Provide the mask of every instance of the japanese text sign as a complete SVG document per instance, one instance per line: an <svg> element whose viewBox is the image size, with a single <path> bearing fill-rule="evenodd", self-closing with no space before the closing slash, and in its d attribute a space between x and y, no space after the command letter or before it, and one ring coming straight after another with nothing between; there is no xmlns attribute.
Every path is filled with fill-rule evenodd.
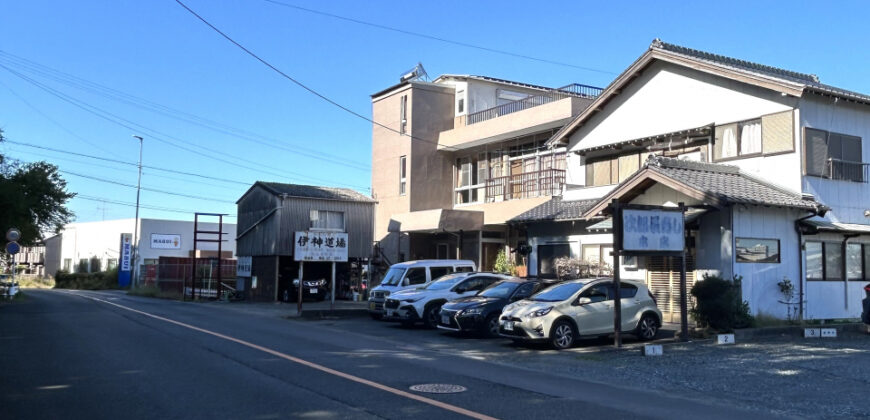
<svg viewBox="0 0 870 420"><path fill-rule="evenodd" d="M622 246L624 251L657 252L679 252L684 250L684 217L681 211L651 209L622 209Z"/></svg>
<svg viewBox="0 0 870 420"><path fill-rule="evenodd" d="M299 261L319 261L346 262L348 258L348 233L337 232L300 231L295 233L294 242L294 260Z"/></svg>

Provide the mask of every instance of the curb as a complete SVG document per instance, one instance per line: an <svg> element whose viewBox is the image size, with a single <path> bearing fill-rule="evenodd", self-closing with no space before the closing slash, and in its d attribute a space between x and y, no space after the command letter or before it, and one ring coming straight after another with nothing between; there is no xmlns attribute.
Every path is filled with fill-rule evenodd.
<svg viewBox="0 0 870 420"><path fill-rule="evenodd" d="M319 310L303 310L301 315L295 315L288 318L295 318L309 320L333 319L344 318L368 317L369 313L367 309L339 309L331 310L327 309Z"/></svg>

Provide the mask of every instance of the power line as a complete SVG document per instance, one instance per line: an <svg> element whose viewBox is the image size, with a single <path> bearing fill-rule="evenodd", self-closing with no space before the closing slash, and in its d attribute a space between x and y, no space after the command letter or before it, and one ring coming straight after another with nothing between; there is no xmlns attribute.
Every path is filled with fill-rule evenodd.
<svg viewBox="0 0 870 420"><path fill-rule="evenodd" d="M0 61L33 74L34 73L66 85L165 116L195 125L223 134L288 152L355 169L364 170L371 169L367 165L338 156L293 144L293 148L283 147L283 142L258 134L211 120L163 105L114 89L54 69L0 50Z"/></svg>
<svg viewBox="0 0 870 420"><path fill-rule="evenodd" d="M247 48L219 29L197 13L180 0L175 0L179 5L225 39L267 67L293 83L330 104L350 114L387 130L414 140L420 141L436 145L440 144L436 141L422 138L408 134L378 122L355 111L335 101L302 83L276 67ZM445 149L460 150L451 146L441 146Z"/></svg>
<svg viewBox="0 0 870 420"><path fill-rule="evenodd" d="M168 191L145 187L141 187L141 190L187 198L231 204L235 204L235 201L224 200L181 193L172 192ZM106 183L122 186L134 189L138 189L136 185L128 184L119 181L111 180L95 176L82 174L70 171L58 169L58 172Z"/></svg>
<svg viewBox="0 0 870 420"><path fill-rule="evenodd" d="M351 184L323 179L268 166L257 162L235 156L234 159L260 166L261 167L252 167L233 162L223 158L209 155L204 152L211 149L204 147L200 150L194 150L161 138L161 136L180 142L185 141L134 122L72 97L45 85L0 63L0 67L16 76L36 86L50 94L83 110L108 121L133 131L144 131L148 133L149 138L168 145L200 156L257 172L269 174L287 179L287 175L264 170L263 167L285 172L299 178L328 183L332 183L365 190L371 189L368 187L363 187Z"/></svg>
<svg viewBox="0 0 870 420"><path fill-rule="evenodd" d="M480 50L544 63L573 68L587 71L611 75L617 75L617 72L610 71L542 58L512 52L448 39L426 34L411 31L343 16L290 4L274 0L263 0L269 3L310 13L325 16L358 24L408 35L437 41L458 46Z"/></svg>
<svg viewBox="0 0 870 420"><path fill-rule="evenodd" d="M102 157L62 150L49 147L14 141L7 138L3 142L17 145L51 151L53 152L62 153L99 160L118 163L130 166L138 166L137 163L124 161ZM252 183L198 174L147 165L141 165L145 168L184 175L230 183L250 186Z"/></svg>
<svg viewBox="0 0 870 420"><path fill-rule="evenodd" d="M73 199L82 199L92 201L102 202L126 206L135 207L135 203L129 203L101 197L77 194ZM144 205L140 204L139 207L152 210L169 212L191 214L197 211L174 208L156 206ZM237 216L232 214L227 215L225 216L234 218Z"/></svg>

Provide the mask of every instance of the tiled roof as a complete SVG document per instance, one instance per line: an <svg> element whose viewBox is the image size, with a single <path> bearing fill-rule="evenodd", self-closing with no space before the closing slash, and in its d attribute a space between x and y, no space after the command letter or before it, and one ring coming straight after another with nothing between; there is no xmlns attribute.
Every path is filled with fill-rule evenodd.
<svg viewBox="0 0 870 420"><path fill-rule="evenodd" d="M802 198L800 194L791 192L742 172L736 166L690 161L658 156L652 156L647 160L646 167L686 186L727 203L733 203L763 205L798 208L810 210L818 210L821 205L814 200Z"/></svg>
<svg viewBox="0 0 870 420"><path fill-rule="evenodd" d="M561 197L555 197L550 200L523 213L509 220L510 223L521 223L539 221L554 221L577 220L581 218L582 214L599 201L595 199L567 201L561 199Z"/></svg>
<svg viewBox="0 0 870 420"><path fill-rule="evenodd" d="M307 185L291 184L257 181L255 185L259 185L276 195L287 195L293 197L311 198L316 199L365 202L375 202L375 200L351 189L345 188L328 187Z"/></svg>
<svg viewBox="0 0 870 420"><path fill-rule="evenodd" d="M802 85L804 89L863 102L870 102L870 95L863 94L821 83L817 75L798 72L738 59L689 48L664 42L659 39L655 39L650 46L651 49L665 51L692 59L744 72L752 73L767 77L774 78Z"/></svg>

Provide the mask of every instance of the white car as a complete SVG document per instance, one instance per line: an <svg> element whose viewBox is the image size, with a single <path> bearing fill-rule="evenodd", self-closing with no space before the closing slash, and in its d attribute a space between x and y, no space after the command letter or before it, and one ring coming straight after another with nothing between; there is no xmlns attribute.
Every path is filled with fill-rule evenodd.
<svg viewBox="0 0 870 420"><path fill-rule="evenodd" d="M7 281L2 283L2 288L0 288L0 293L4 296L10 297L14 297L19 291L19 286L18 282Z"/></svg>
<svg viewBox="0 0 870 420"><path fill-rule="evenodd" d="M565 281L523 300L511 304L505 307L500 318L499 332L501 336L510 338L516 341L549 341L557 350L571 347L577 338L583 336L606 336L614 332L614 286L612 278ZM621 330L635 335L642 340L649 340L655 337L661 325L662 316L650 291L643 283L623 280L620 289L622 319Z"/></svg>
<svg viewBox="0 0 870 420"><path fill-rule="evenodd" d="M422 287L432 281L450 273L459 272L471 272L476 270L474 262L469 260L418 260L394 264L390 267L381 283L371 290L369 300L369 312L373 319L381 319L384 311L383 306L386 298L397 291Z"/></svg>
<svg viewBox="0 0 870 420"><path fill-rule="evenodd" d="M420 288L403 290L391 294L384 304L384 317L390 320L397 320L406 325L412 325L418 321L422 321L427 328L436 328L439 320L441 306L448 301L474 295L494 283L511 277L504 274L471 272L448 274Z"/></svg>

